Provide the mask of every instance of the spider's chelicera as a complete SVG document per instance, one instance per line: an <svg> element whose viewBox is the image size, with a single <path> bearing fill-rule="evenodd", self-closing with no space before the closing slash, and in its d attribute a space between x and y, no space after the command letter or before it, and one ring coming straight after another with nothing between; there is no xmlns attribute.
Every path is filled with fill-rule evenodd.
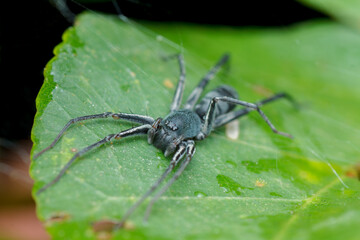
<svg viewBox="0 0 360 240"><path fill-rule="evenodd" d="M115 119L120 119L140 124L139 126L128 129L115 134L110 134L103 139L77 152L67 163L61 170L55 179L38 190L37 194L41 193L54 184L65 174L65 172L77 158L89 151L114 139L120 139L126 137L138 135L147 135L148 143L163 151L165 156L173 155L169 165L162 175L142 197L125 213L120 221L115 224L114 229L122 227L125 221L142 202L157 189L170 172L182 161L178 169L169 181L157 192L148 205L144 218L147 219L154 203L172 184L182 173L190 162L194 155L195 151L195 141L199 141L204 139L210 134L212 130L224 125L254 110L258 112L263 119L269 126L273 132L291 138L292 136L286 133L278 131L259 107L262 105L284 97L292 100L286 93L280 93L255 103L251 103L239 100L238 94L232 87L225 85L220 86L206 94L204 98L197 104L196 104L201 94L208 83L219 70L229 59L229 55L225 54L207 74L203 78L189 96L183 108L179 110L181 103L185 81L185 68L183 56L179 54L167 58L177 57L180 68L180 75L179 79L170 109L170 113L164 118L153 119L152 117L137 114L117 113L113 113L109 112L98 114L79 117L72 119L68 122L49 146L38 153L34 155L34 159L53 147L67 129L73 124L77 122L92 119L113 117ZM232 111L236 105L244 106L244 108Z"/></svg>

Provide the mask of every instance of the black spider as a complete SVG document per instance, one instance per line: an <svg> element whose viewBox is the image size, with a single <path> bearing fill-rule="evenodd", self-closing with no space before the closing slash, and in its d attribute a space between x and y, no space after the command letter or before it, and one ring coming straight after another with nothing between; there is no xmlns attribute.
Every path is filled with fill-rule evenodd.
<svg viewBox="0 0 360 240"><path fill-rule="evenodd" d="M68 122L49 146L38 153L34 155L34 159L53 147L70 125L80 121L99 118L106 118L111 117L115 119L121 119L141 124L140 125L120 132L116 134L110 134L103 139L81 150L74 155L61 170L55 179L38 190L37 194L41 193L58 181L63 176L65 172L76 159L91 150L113 139L120 139L126 137L137 135L147 135L148 143L163 151L166 157L173 154L173 156L168 167L162 175L157 181L125 214L120 221L115 224L115 229L122 227L125 221L142 202L158 188L161 183L182 159L184 159L179 167L173 176L164 187L160 189L150 202L146 210L145 219L147 219L154 203L172 184L181 174L190 162L195 152L195 145L194 140L200 141L207 137L213 129L217 128L226 124L233 120L245 115L255 109L265 121L269 125L273 132L290 138L293 136L277 130L259 107L264 104L268 103L280 98L285 97L292 100L286 93L280 93L256 103L250 103L239 100L237 92L231 86L223 85L213 90L206 94L199 104L195 105L204 89L208 83L218 71L222 65L228 61L229 55L225 54L209 72L205 76L199 83L189 96L183 109L179 109L182 98L185 80L185 69L183 56L179 54L167 58L177 57L180 65L180 77L170 109L170 114L163 119L158 117L155 121L152 117L135 114L119 113L113 113L109 112L93 115L79 117L72 119ZM236 111L232 111L237 104L246 107Z"/></svg>

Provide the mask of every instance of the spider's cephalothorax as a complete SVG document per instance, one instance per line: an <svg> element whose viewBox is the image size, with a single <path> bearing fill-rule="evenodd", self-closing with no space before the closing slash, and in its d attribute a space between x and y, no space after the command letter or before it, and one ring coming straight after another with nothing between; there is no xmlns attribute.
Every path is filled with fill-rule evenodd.
<svg viewBox="0 0 360 240"><path fill-rule="evenodd" d="M164 152L164 154L166 157L173 153L178 145L183 141L195 138L200 131L201 121L198 115L194 112L190 110L184 109L171 112L170 114L163 119L158 119L160 120L159 124L154 124L153 127L154 130L148 132L148 142Z"/></svg>
<svg viewBox="0 0 360 240"><path fill-rule="evenodd" d="M57 176L50 182L38 190L37 194L41 193L58 181L75 160L87 152L114 139L120 139L126 137L138 135L147 135L149 143L164 152L165 156L173 155L169 165L157 182L125 213L120 221L116 223L114 228L118 228L122 227L125 221L142 202L158 188L163 181L179 162L183 161L169 182L159 190L150 202L145 215L145 219L147 219L154 203L171 185L181 174L190 162L195 152L195 141L199 141L205 138L215 129L254 110L258 112L265 122L269 125L273 132L288 137L292 137L289 134L278 131L262 111L259 106L284 97L292 100L286 93L280 93L256 103L251 103L239 100L237 92L231 86L223 85L207 93L200 102L196 104L205 87L208 83L219 70L221 66L228 62L229 55L225 54L218 62L203 78L189 96L183 108L180 109L185 80L185 69L183 57L179 54L173 56L178 58L180 69L180 77L170 109L170 113L165 117L155 119L151 117L137 114L117 113L106 112L104 113L79 117L72 119L67 123L49 146L38 153L32 158L35 159L46 151L53 147L70 125L80 121L99 118L106 118L111 117L115 119L120 119L140 124L139 126L128 129L115 134L111 134L99 141L77 152L61 170ZM244 106L242 109L232 111L236 105Z"/></svg>
<svg viewBox="0 0 360 240"><path fill-rule="evenodd" d="M201 127L204 121L207 110L213 98L218 97L229 97L237 99L238 95L234 89L229 86L223 85L205 95L205 97L195 107L195 111L188 109L175 110L173 111L163 119L159 118L154 123L151 130L148 131L148 142L164 152L166 157L173 153L182 141L191 139L200 140L204 137ZM226 102L220 102L215 106L214 113L214 118L220 115L227 113L233 109L236 105Z"/></svg>

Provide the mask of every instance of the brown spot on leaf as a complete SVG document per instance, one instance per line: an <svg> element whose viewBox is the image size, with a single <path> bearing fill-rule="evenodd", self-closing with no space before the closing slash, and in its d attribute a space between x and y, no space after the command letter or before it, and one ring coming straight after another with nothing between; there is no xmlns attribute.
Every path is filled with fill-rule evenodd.
<svg viewBox="0 0 360 240"><path fill-rule="evenodd" d="M255 183L255 186L258 187L264 187L266 185L266 181L261 179L257 179Z"/></svg>
<svg viewBox="0 0 360 240"><path fill-rule="evenodd" d="M352 167L352 168L347 171L346 172L346 176L352 178L357 178L360 182L360 163L357 163L357 164Z"/></svg>
<svg viewBox="0 0 360 240"><path fill-rule="evenodd" d="M346 176L350 178L357 178L356 170L355 172L352 168L351 170L346 171Z"/></svg>
<svg viewBox="0 0 360 240"><path fill-rule="evenodd" d="M269 96L273 94L273 92L267 88L263 87L265 86L258 85L254 85L253 88L254 91L259 94L265 96Z"/></svg>
<svg viewBox="0 0 360 240"><path fill-rule="evenodd" d="M163 81L163 85L168 88L170 89L174 88L174 84L172 83L170 79L166 79Z"/></svg>
<svg viewBox="0 0 360 240"><path fill-rule="evenodd" d="M360 181L360 163L357 163L355 166L355 172L356 170L358 180Z"/></svg>
<svg viewBox="0 0 360 240"><path fill-rule="evenodd" d="M92 224L92 228L94 232L111 232L115 226L118 222L111 220L99 220L101 221L97 221Z"/></svg>
<svg viewBox="0 0 360 240"><path fill-rule="evenodd" d="M50 218L46 220L46 224L48 225L48 224L50 225L54 223L64 222L70 219L70 215L68 213L62 212L57 213L53 214Z"/></svg>
<svg viewBox="0 0 360 240"><path fill-rule="evenodd" d="M92 224L92 228L95 233L97 233L98 237L101 235L101 236L105 236L107 235L102 233L111 233L119 222L117 221L105 219L104 220L100 220L95 222ZM128 221L127 221L122 225L124 226L120 226L121 229L130 230L134 229L135 227L133 223ZM102 237L101 239L103 239Z"/></svg>

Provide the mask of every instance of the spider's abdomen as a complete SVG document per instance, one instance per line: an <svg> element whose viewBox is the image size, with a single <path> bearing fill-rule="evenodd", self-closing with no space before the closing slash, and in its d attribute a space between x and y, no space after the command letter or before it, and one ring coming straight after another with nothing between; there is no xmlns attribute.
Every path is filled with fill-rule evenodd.
<svg viewBox="0 0 360 240"><path fill-rule="evenodd" d="M153 145L159 149L165 151L167 147L175 141L175 145L177 145L180 138L182 142L182 140L191 139L198 135L201 129L201 121L198 115L194 112L190 110L183 109L183 110L174 111L167 116L161 121L159 130L156 131L154 138Z"/></svg>
<svg viewBox="0 0 360 240"><path fill-rule="evenodd" d="M236 90L231 87L227 85L222 85L217 88L213 90L206 94L202 100L201 99L200 103L195 106L195 111L202 120L207 111L211 101L214 97L220 97L225 96L237 99L239 99L238 92L237 94ZM224 102L219 102L214 106L216 107L215 112L215 118L220 115L224 114L232 110L233 110L236 105L230 103Z"/></svg>

